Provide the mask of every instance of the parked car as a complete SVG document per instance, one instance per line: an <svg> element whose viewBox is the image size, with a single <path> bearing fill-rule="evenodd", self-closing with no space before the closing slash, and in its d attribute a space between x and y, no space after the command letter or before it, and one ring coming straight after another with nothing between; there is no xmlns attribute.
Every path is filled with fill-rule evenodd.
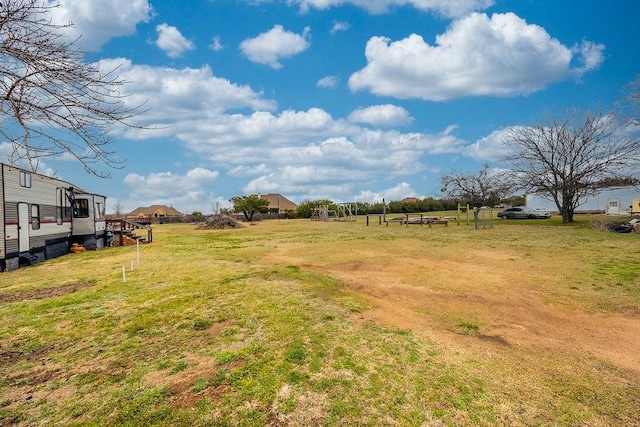
<svg viewBox="0 0 640 427"><path fill-rule="evenodd" d="M512 207L504 210L498 213L498 217L502 219L543 219L550 218L551 215L549 211L535 209L524 207Z"/></svg>

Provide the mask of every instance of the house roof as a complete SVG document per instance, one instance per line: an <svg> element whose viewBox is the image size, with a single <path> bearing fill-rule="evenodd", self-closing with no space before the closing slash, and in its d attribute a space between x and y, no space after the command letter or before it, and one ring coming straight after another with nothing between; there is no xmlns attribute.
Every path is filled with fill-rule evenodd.
<svg viewBox="0 0 640 427"><path fill-rule="evenodd" d="M260 195L261 198L269 201L269 209L278 209L278 208L282 211L297 210L297 205L278 193L271 193L267 194Z"/></svg>
<svg viewBox="0 0 640 427"><path fill-rule="evenodd" d="M175 217L184 216L184 214L180 212L171 206L161 205L153 205L148 207L139 207L134 210L126 215L126 217L155 217L153 216Z"/></svg>
<svg viewBox="0 0 640 427"><path fill-rule="evenodd" d="M418 198L414 197L408 197L401 200L401 202L407 203L411 203L418 202L419 200Z"/></svg>

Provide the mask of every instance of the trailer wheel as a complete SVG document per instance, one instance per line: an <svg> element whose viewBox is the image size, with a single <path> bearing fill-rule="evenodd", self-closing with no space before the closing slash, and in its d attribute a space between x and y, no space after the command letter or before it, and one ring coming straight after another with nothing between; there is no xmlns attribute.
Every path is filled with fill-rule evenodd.
<svg viewBox="0 0 640 427"><path fill-rule="evenodd" d="M85 239L83 243L83 247L87 250L95 250L98 248L98 244L96 238L94 237L89 237Z"/></svg>

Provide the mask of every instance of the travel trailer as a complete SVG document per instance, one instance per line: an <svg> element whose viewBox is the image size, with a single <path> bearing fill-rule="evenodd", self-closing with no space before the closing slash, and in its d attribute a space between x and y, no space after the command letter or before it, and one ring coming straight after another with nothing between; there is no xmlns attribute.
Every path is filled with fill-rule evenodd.
<svg viewBox="0 0 640 427"><path fill-rule="evenodd" d="M0 246L0 272L15 269L69 253L71 246L76 243L88 249L98 249L105 246L106 231L105 212L106 197L89 193L64 181L35 173L13 166L0 163L0 232L2 236L2 242Z"/></svg>

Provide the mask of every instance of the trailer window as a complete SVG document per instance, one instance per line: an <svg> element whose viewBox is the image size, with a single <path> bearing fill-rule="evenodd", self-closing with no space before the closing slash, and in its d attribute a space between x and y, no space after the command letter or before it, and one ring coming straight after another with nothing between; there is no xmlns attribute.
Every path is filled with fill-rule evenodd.
<svg viewBox="0 0 640 427"><path fill-rule="evenodd" d="M20 185L21 187L25 187L30 188L31 186L31 176L30 172L20 171L19 175Z"/></svg>
<svg viewBox="0 0 640 427"><path fill-rule="evenodd" d="M103 219L105 216L105 211L104 204L99 202L96 202L95 205L95 213L96 219Z"/></svg>
<svg viewBox="0 0 640 427"><path fill-rule="evenodd" d="M40 229L40 212L39 205L37 205L33 204L32 206L31 204L31 220L32 230L36 230Z"/></svg>
<svg viewBox="0 0 640 427"><path fill-rule="evenodd" d="M62 225L63 223L63 204L64 200L63 189L61 188L57 188L56 191L56 219L57 225Z"/></svg>
<svg viewBox="0 0 640 427"><path fill-rule="evenodd" d="M76 205L77 209L74 213L74 217L77 218L88 218L89 216L89 201L86 199L76 199Z"/></svg>

